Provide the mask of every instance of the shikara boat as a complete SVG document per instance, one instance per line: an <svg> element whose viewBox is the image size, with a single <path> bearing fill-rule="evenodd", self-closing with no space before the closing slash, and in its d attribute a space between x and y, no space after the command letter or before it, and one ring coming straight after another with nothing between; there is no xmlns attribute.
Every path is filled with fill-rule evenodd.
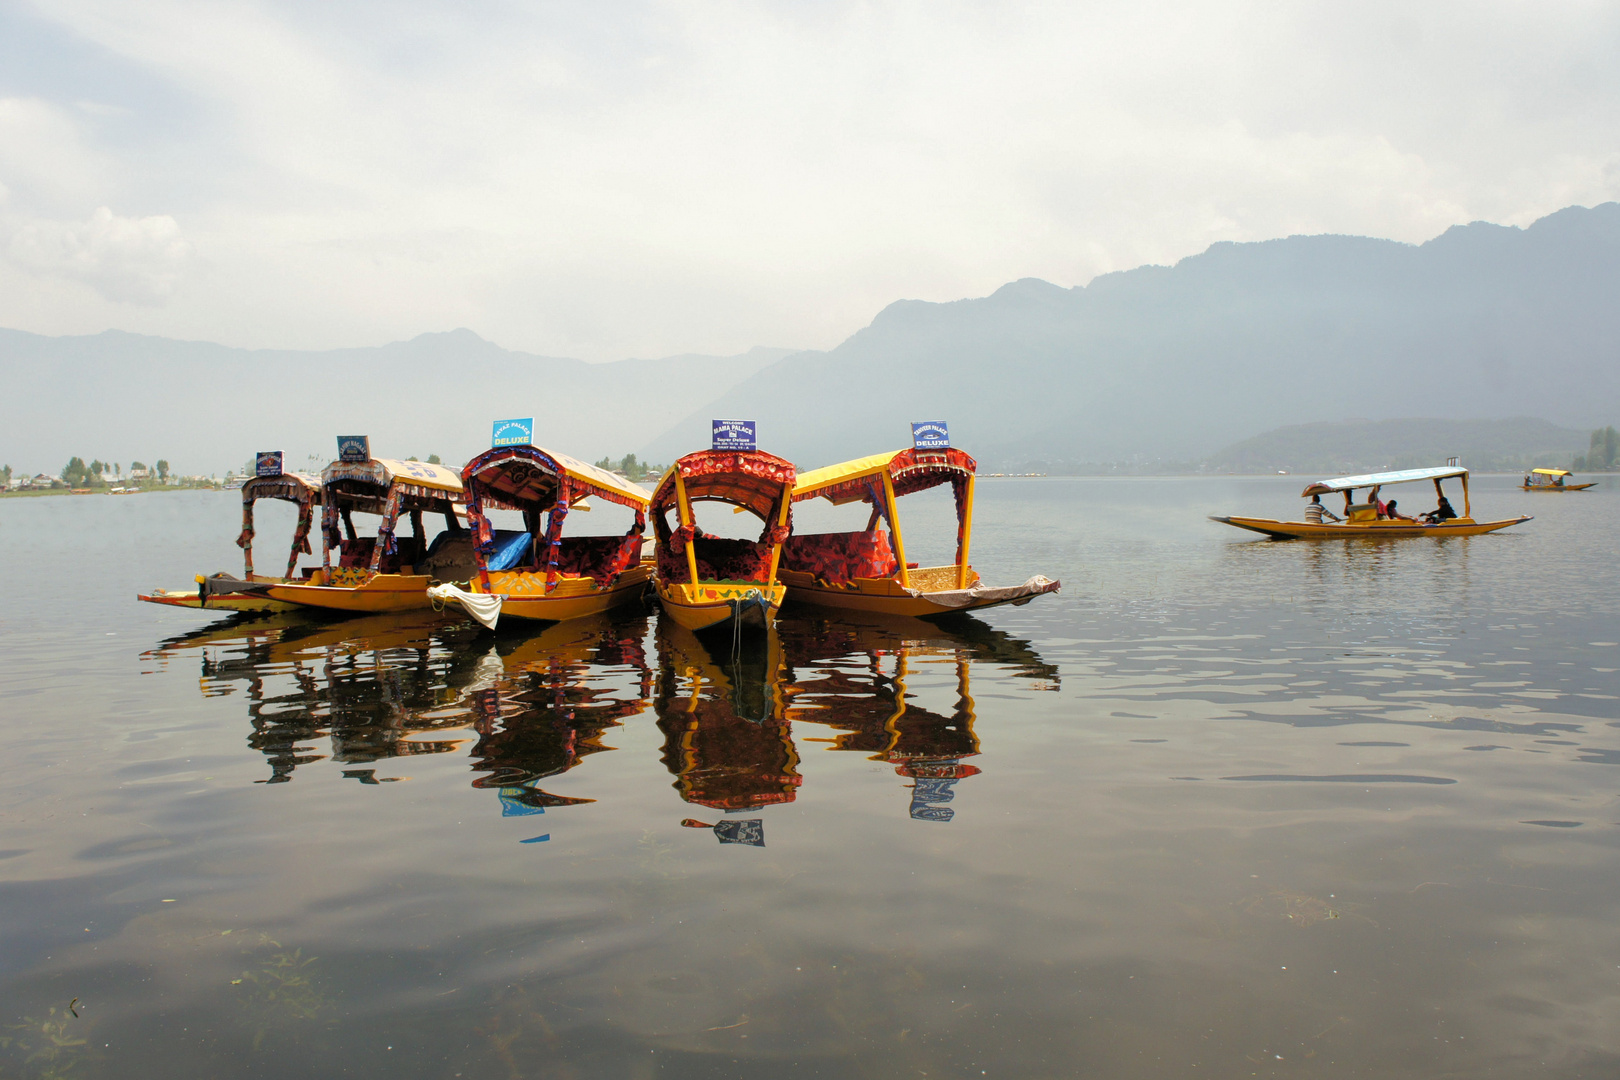
<svg viewBox="0 0 1620 1080"><path fill-rule="evenodd" d="M643 597L653 569L641 556L650 492L620 476L532 444L492 448L468 463L461 474L466 490L474 567L465 594L452 586L437 587L434 595L448 594L492 629L500 615L539 620L558 621L592 615ZM588 499L625 506L635 513L629 531L617 536L561 536L569 510L589 511ZM490 510L521 511L524 530L496 531L488 516ZM498 598L498 604L480 603L479 598Z"/></svg>
<svg viewBox="0 0 1620 1080"><path fill-rule="evenodd" d="M447 529L435 542L439 544L466 532L456 514L465 501L460 477L447 467L421 462L368 457L361 461L335 461L323 471L323 564L305 581L272 584L266 591L270 598L311 608L354 613L384 613L432 607L426 591L432 579L428 565L436 553L427 546L422 520L425 513L443 514ZM351 518L356 511L380 516L375 537L358 536ZM410 519L413 535L401 537L395 534L402 515Z"/></svg>
<svg viewBox="0 0 1620 1080"><path fill-rule="evenodd" d="M1531 470L1525 477L1522 489L1528 491L1574 491L1585 490L1596 486L1596 482L1573 484L1565 481L1573 474L1567 470L1540 468Z"/></svg>
<svg viewBox="0 0 1620 1080"><path fill-rule="evenodd" d="M221 572L210 576L197 575L195 589L175 590L158 589L151 594L138 594L138 600L171 606L222 611L262 614L295 609L296 604L272 598L266 594L270 585L297 581L299 555L312 553L308 538L313 522L314 508L322 504L321 478L300 471L256 476L242 486L242 529L236 542L244 553L244 572L240 579ZM255 574L253 556L255 502L264 497L294 503L300 512L293 534L285 576L279 577Z"/></svg>
<svg viewBox="0 0 1620 1080"><path fill-rule="evenodd" d="M656 485L651 504L656 542L655 583L662 608L677 624L692 630L770 626L785 597L785 588L776 578L782 546L790 531L791 498L796 470L792 463L759 450L710 450L691 453L677 460ZM695 523L694 505L701 502L723 503L761 518L763 529L757 542L706 535ZM670 524L669 511L677 512L678 522Z"/></svg>
<svg viewBox="0 0 1620 1080"><path fill-rule="evenodd" d="M1343 477L1312 483L1301 494L1305 498L1338 492L1344 495L1343 519L1332 522L1291 522L1245 517L1211 517L1215 521L1264 534L1274 539L1378 538L1425 536L1471 536L1491 532L1530 520L1530 516L1477 523L1471 516L1467 469L1457 465ZM1432 480L1437 498L1444 500L1443 480L1459 478L1465 505L1463 515L1444 519L1435 514L1412 518L1380 516L1377 495L1382 486ZM1355 503L1355 490L1369 489L1368 502Z"/></svg>
<svg viewBox="0 0 1620 1080"><path fill-rule="evenodd" d="M800 474L794 484L793 501L822 498L836 505L863 503L872 507L866 530L791 536L784 545L779 576L793 602L914 617L938 616L1008 604L1022 605L1042 594L1059 591L1060 583L1038 575L1020 585L995 588L984 585L969 563L976 462L960 449L908 449L865 457ZM907 561L896 504L899 497L948 483L952 486L957 513L956 560L948 566L921 567Z"/></svg>

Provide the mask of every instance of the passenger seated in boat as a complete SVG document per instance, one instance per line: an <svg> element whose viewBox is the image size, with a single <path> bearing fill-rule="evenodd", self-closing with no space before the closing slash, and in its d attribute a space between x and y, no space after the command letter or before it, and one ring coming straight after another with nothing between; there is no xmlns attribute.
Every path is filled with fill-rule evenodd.
<svg viewBox="0 0 1620 1080"><path fill-rule="evenodd" d="M1368 500L1368 504L1374 508L1377 518L1384 519L1388 517L1388 505L1379 499L1379 495L1380 487L1374 487L1369 493Z"/></svg>
<svg viewBox="0 0 1620 1080"><path fill-rule="evenodd" d="M1395 520L1416 521L1417 519L1399 512L1397 508L1397 500L1392 499L1387 504L1383 504L1383 508L1384 516L1391 520Z"/></svg>
<svg viewBox="0 0 1620 1080"><path fill-rule="evenodd" d="M1330 519L1335 523L1339 523L1342 519L1328 510L1321 504L1319 495L1313 495L1310 504L1306 507L1305 517L1306 523L1317 524L1324 524L1325 519Z"/></svg>
<svg viewBox="0 0 1620 1080"><path fill-rule="evenodd" d="M1424 520L1431 524L1437 524L1444 521L1454 519L1458 516L1446 497L1441 494L1437 509L1424 515Z"/></svg>

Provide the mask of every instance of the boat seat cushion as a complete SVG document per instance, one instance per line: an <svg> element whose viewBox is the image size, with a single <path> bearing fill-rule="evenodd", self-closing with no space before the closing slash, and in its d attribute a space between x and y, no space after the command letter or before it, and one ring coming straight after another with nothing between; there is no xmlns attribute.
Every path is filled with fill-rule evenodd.
<svg viewBox="0 0 1620 1080"><path fill-rule="evenodd" d="M827 584L846 584L853 578L885 578L894 575L898 569L897 559L883 530L791 536L783 546L782 565L788 569L812 574L820 581Z"/></svg>
<svg viewBox="0 0 1620 1080"><path fill-rule="evenodd" d="M765 583L769 572L769 547L751 541L703 536L697 536L692 541L700 581L741 581ZM657 560L659 573L667 581L683 583L688 582L689 572L684 551L671 551L669 542L658 546Z"/></svg>
<svg viewBox="0 0 1620 1080"><path fill-rule="evenodd" d="M639 560L641 539L639 535L617 536L568 537L562 539L559 549L558 572L565 576L590 578L598 587L605 588L621 573Z"/></svg>

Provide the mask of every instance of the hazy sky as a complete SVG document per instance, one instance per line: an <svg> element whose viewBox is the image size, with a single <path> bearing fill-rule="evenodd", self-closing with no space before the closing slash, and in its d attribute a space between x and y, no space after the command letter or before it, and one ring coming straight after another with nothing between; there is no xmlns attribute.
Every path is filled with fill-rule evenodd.
<svg viewBox="0 0 1620 1080"><path fill-rule="evenodd" d="M116 328L245 346L322 347L374 344L464 325L507 347L598 360L772 346L831 347L895 298L957 299L1030 275L1067 285L1146 262L1172 262L1217 241L1339 231L1421 241L1469 219L1524 224L1559 207L1620 198L1620 3L1602 2L1122 3L801 2L445 3L391 1L0 0L0 325L58 335Z"/></svg>

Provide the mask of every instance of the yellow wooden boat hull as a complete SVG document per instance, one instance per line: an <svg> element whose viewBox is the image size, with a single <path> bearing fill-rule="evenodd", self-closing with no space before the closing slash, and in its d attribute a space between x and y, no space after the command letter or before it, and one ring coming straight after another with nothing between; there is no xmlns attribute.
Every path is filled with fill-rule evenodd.
<svg viewBox="0 0 1620 1080"><path fill-rule="evenodd" d="M1578 484L1562 485L1521 485L1521 489L1527 491L1550 492L1575 491L1585 490L1596 486L1596 481Z"/></svg>
<svg viewBox="0 0 1620 1080"><path fill-rule="evenodd" d="M295 610L298 605L269 598L263 594L225 594L212 597L205 603L197 590L176 590L158 589L150 594L137 594L138 600L162 605L203 610L209 612L267 614Z"/></svg>
<svg viewBox="0 0 1620 1080"><path fill-rule="evenodd" d="M366 576L352 585L326 584L323 572L317 569L308 582L273 585L267 592L271 599L310 608L351 613L367 613L374 614L429 609L433 606L426 591L432 579L428 575L378 574Z"/></svg>
<svg viewBox="0 0 1620 1080"><path fill-rule="evenodd" d="M1341 539L1345 538L1376 539L1428 536L1472 536L1492 532L1531 520L1531 515L1488 522L1475 522L1472 518L1462 517L1434 525L1397 520L1381 520L1352 523L1327 523L1319 524L1238 517L1212 517L1211 520L1267 535L1275 539Z"/></svg>
<svg viewBox="0 0 1620 1080"><path fill-rule="evenodd" d="M542 572L491 571L487 574L489 585L485 587L480 576L474 576L469 584L468 592L504 596L500 616L547 621L562 621L596 615L622 605L635 602L642 597L652 576L651 562L644 562L623 572L608 590L600 588L591 579L580 577L561 577L552 593L545 593L546 574Z"/></svg>
<svg viewBox="0 0 1620 1080"><path fill-rule="evenodd" d="M773 624L787 593L786 586L779 584L700 582L696 584L659 582L655 588L664 611L677 624L689 630L698 631L727 625L739 613L743 628L767 628Z"/></svg>
<svg viewBox="0 0 1620 1080"><path fill-rule="evenodd" d="M787 586L789 601L821 607L913 618L926 618L984 609L1005 604L1022 604L1047 591L1057 591L1057 582L1038 590L995 590L982 597L965 602L943 603L930 598L933 593L957 593L958 570L956 566L914 569L910 571L911 589L902 586L896 577L851 579L847 585L820 584L811 573L779 568L777 577ZM967 589L980 584L980 577L970 566L967 577Z"/></svg>

